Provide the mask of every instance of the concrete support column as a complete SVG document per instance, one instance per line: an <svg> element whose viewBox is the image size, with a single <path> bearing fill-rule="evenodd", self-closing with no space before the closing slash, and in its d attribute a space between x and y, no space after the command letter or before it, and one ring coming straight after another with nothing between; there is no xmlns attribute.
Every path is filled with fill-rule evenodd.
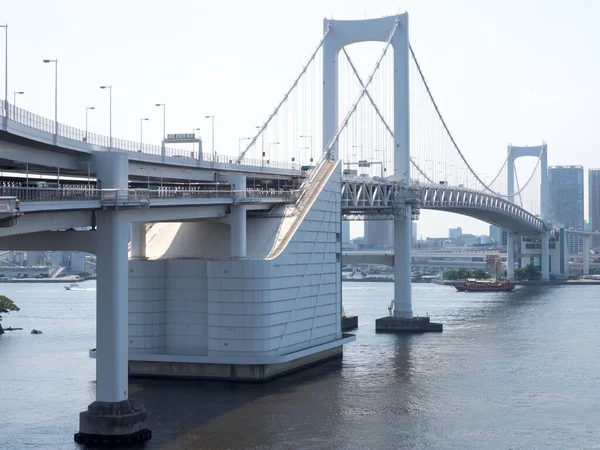
<svg viewBox="0 0 600 450"><path fill-rule="evenodd" d="M394 317L401 318L409 318L413 317L412 305L411 286L411 231L410 208L409 206L408 218L396 218L394 221L394 270L395 277L394 286L394 298L395 302L394 311Z"/></svg>
<svg viewBox="0 0 600 450"><path fill-rule="evenodd" d="M231 259L244 259L247 257L246 252L247 247L246 242L246 225L247 221L246 214L246 209L244 205L232 205L231 208L230 222L231 230Z"/></svg>
<svg viewBox="0 0 600 450"><path fill-rule="evenodd" d="M583 274L585 275L589 275L589 268L590 258L589 254L590 250L590 241L591 237L589 236L584 236L582 237L583 243L583 248L582 252L583 260Z"/></svg>
<svg viewBox="0 0 600 450"><path fill-rule="evenodd" d="M131 259L146 259L146 223L132 223L131 248Z"/></svg>
<svg viewBox="0 0 600 450"><path fill-rule="evenodd" d="M410 120L409 43L408 15L402 15L397 18L400 22L392 41L394 55L394 178L410 186ZM411 253L412 231L411 208L407 205L406 217L396 217L394 221L394 240L395 274L394 298L395 302L394 317L409 318L413 317L411 291Z"/></svg>
<svg viewBox="0 0 600 450"><path fill-rule="evenodd" d="M89 405L87 410L79 414L79 432L73 437L77 443L88 445L124 446L128 443L134 444L151 439L151 431L146 428L147 414L143 408L135 406L128 398L128 279L129 275L128 258L129 225L126 212L115 209L103 209L97 213L97 265L96 330L97 349L96 354L96 401ZM97 152L92 156L97 175L103 189L122 189L124 193L128 186L128 154L119 152Z"/></svg>
<svg viewBox="0 0 600 450"><path fill-rule="evenodd" d="M515 234L512 232L508 232L507 235L507 280L514 280L514 256Z"/></svg>
<svg viewBox="0 0 600 450"><path fill-rule="evenodd" d="M105 402L119 402L128 398L128 374L127 370L128 358L128 257L127 253L128 239L127 219L123 212L112 211L98 211L98 239L99 245L97 251L97 356L96 360L97 384L97 400Z"/></svg>
<svg viewBox="0 0 600 450"><path fill-rule="evenodd" d="M543 281L548 281L550 277L549 276L550 269L549 252L549 235L545 232L542 233L541 246L542 253L541 260L541 275Z"/></svg>

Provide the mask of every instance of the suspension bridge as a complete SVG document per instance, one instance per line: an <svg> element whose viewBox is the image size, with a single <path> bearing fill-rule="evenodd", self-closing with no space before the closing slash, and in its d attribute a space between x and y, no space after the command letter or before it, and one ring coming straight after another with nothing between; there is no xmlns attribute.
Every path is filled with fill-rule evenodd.
<svg viewBox="0 0 600 450"><path fill-rule="evenodd" d="M0 229L0 251L45 246L44 250L83 249L97 254L97 400L81 417L77 442L133 442L150 438L145 412L128 401L127 380L130 375L209 377L231 379L265 379L323 360L341 356L343 346L355 338L341 333L341 220L394 220L395 284L390 316L377 320L377 331L441 331L441 325L413 315L410 279L412 222L424 208L472 216L509 230L508 277L513 277L514 241L517 235L542 239L542 278L549 274L546 180L547 144L530 147L510 147L491 175L477 170L445 119L409 37L408 14L366 20L324 20L322 37L298 74L261 126L257 128L242 150L226 149L208 154L168 147L91 134L38 116L3 101L0 163L4 170L15 171L15 160L46 175L59 166L61 172L88 184L67 190L60 186L24 194L8 228ZM381 43L372 65L363 71L364 61L354 58L352 44L370 41ZM515 159L528 155L536 159L529 174L516 171ZM217 186L215 195L201 193L197 189L207 182ZM161 180L158 192L150 193L150 173ZM166 222L159 232L150 233L147 223ZM130 186L147 178L147 190ZM482 149L491 162L499 152ZM128 226L134 227L130 248Z"/></svg>

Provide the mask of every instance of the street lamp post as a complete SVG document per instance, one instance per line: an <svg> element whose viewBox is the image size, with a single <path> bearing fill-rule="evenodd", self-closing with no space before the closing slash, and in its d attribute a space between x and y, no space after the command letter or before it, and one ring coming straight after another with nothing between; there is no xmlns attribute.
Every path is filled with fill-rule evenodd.
<svg viewBox="0 0 600 450"><path fill-rule="evenodd" d="M17 107L16 106L16 96L18 95L22 95L26 93L23 91L13 91L13 106Z"/></svg>
<svg viewBox="0 0 600 450"><path fill-rule="evenodd" d="M216 161L215 145L214 126L214 115L206 115L205 117L206 119L210 118L211 120L211 144L213 157L213 161Z"/></svg>
<svg viewBox="0 0 600 450"><path fill-rule="evenodd" d="M352 148L360 148L360 154L359 158L362 159L363 153L363 145L361 144L359 145L353 145Z"/></svg>
<svg viewBox="0 0 600 450"><path fill-rule="evenodd" d="M271 146L275 145L279 145L281 143L279 142L272 142L268 144L268 150L270 154L270 150ZM267 164L269 164L270 159L267 159Z"/></svg>
<svg viewBox="0 0 600 450"><path fill-rule="evenodd" d="M5 25L0 25L0 28L5 28L5 85L4 106L4 113L5 117L8 117L8 24L3 24Z"/></svg>
<svg viewBox="0 0 600 450"><path fill-rule="evenodd" d="M90 110L94 110L96 108L93 106L88 106L87 108L86 106L85 123L85 132L84 141L87 142L88 138L88 113Z"/></svg>
<svg viewBox="0 0 600 450"><path fill-rule="evenodd" d="M264 167L265 147L264 149L264 133L265 132L261 133L261 167ZM263 128L262 126L256 126L255 128L259 130Z"/></svg>
<svg viewBox="0 0 600 450"><path fill-rule="evenodd" d="M312 135L301 135L298 137L302 138L306 138L310 140L310 160L311 164L313 162L313 158L312 149L313 148L312 143ZM302 148L305 149L309 147L307 147Z"/></svg>
<svg viewBox="0 0 600 450"><path fill-rule="evenodd" d="M380 173L382 180L384 177L385 167L385 150L374 149L374 152L383 152L383 161L381 161L381 168Z"/></svg>
<svg viewBox="0 0 600 450"><path fill-rule="evenodd" d="M201 147L199 142L198 145L198 158L196 159L202 159L201 156ZM196 133L196 131L200 131L202 129L198 128L193 128L192 132L195 139ZM192 142L192 156L193 158L194 149L194 145Z"/></svg>
<svg viewBox="0 0 600 450"><path fill-rule="evenodd" d="M140 118L140 147L139 152L142 152L143 146L143 124L145 121L149 121L149 118Z"/></svg>
<svg viewBox="0 0 600 450"><path fill-rule="evenodd" d="M438 162L438 166L439 165L443 164L444 166L444 181L448 182L448 176L447 178L448 172L447 170L448 168L447 162Z"/></svg>
<svg viewBox="0 0 600 450"><path fill-rule="evenodd" d="M251 137L242 137L238 138L238 158L241 154L241 145L243 141L247 140L251 140L253 138Z"/></svg>
<svg viewBox="0 0 600 450"><path fill-rule="evenodd" d="M58 134L58 130L57 109L57 74L58 60L56 59L44 59L43 62L46 63L54 63L55 67L55 105L54 130L54 134L56 135Z"/></svg>
<svg viewBox="0 0 600 450"><path fill-rule="evenodd" d="M162 156L164 159L165 155L165 150L166 130L166 104L164 103L157 103L155 104L158 108L162 106L163 110L163 136L161 148Z"/></svg>
<svg viewBox="0 0 600 450"><path fill-rule="evenodd" d="M109 148L111 149L113 148L112 129L112 86L110 85L104 85L99 87L101 88L99 89L108 89L109 91Z"/></svg>

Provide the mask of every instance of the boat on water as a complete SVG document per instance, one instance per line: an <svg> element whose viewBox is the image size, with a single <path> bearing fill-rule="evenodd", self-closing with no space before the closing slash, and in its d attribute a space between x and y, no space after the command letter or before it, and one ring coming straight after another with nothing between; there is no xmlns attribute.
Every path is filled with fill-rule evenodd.
<svg viewBox="0 0 600 450"><path fill-rule="evenodd" d="M500 292L511 291L515 288L515 284L508 281L477 280L473 279L467 279L464 284L454 284L455 289L460 292Z"/></svg>
<svg viewBox="0 0 600 450"><path fill-rule="evenodd" d="M78 290L85 290L77 283L72 283L69 285L63 287L67 290L73 290L71 291Z"/></svg>

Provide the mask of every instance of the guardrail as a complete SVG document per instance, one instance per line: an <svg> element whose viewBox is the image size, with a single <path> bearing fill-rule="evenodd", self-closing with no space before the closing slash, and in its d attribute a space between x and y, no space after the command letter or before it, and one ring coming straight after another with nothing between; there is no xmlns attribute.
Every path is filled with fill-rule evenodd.
<svg viewBox="0 0 600 450"><path fill-rule="evenodd" d="M73 188L67 186L56 188L0 187L0 197L14 197L22 203L33 202L80 201L100 201L104 204L117 203L147 203L152 200L189 199L216 199L221 198L244 199L250 200L255 199L280 199L286 202L295 201L299 195L299 190L258 190L254 189L240 190L195 190L163 189L154 190L144 189L101 189L82 187Z"/></svg>
<svg viewBox="0 0 600 450"><path fill-rule="evenodd" d="M94 146L94 150L108 150L113 149L159 156L163 155L163 145L150 144L101 135L60 123L55 125L54 121L18 107L5 101L0 101L0 116L21 125L59 137ZM202 152L192 151L164 146L164 156L228 164L234 164L237 158L236 156ZM258 158L243 158L238 165L246 166L293 170L298 172L299 168L298 163L274 161Z"/></svg>
<svg viewBox="0 0 600 450"><path fill-rule="evenodd" d="M59 188L38 188L16 187L0 187L0 196L12 196L18 198L21 203L30 202L79 201L100 200L100 190L92 187L88 188L73 188L69 187Z"/></svg>

